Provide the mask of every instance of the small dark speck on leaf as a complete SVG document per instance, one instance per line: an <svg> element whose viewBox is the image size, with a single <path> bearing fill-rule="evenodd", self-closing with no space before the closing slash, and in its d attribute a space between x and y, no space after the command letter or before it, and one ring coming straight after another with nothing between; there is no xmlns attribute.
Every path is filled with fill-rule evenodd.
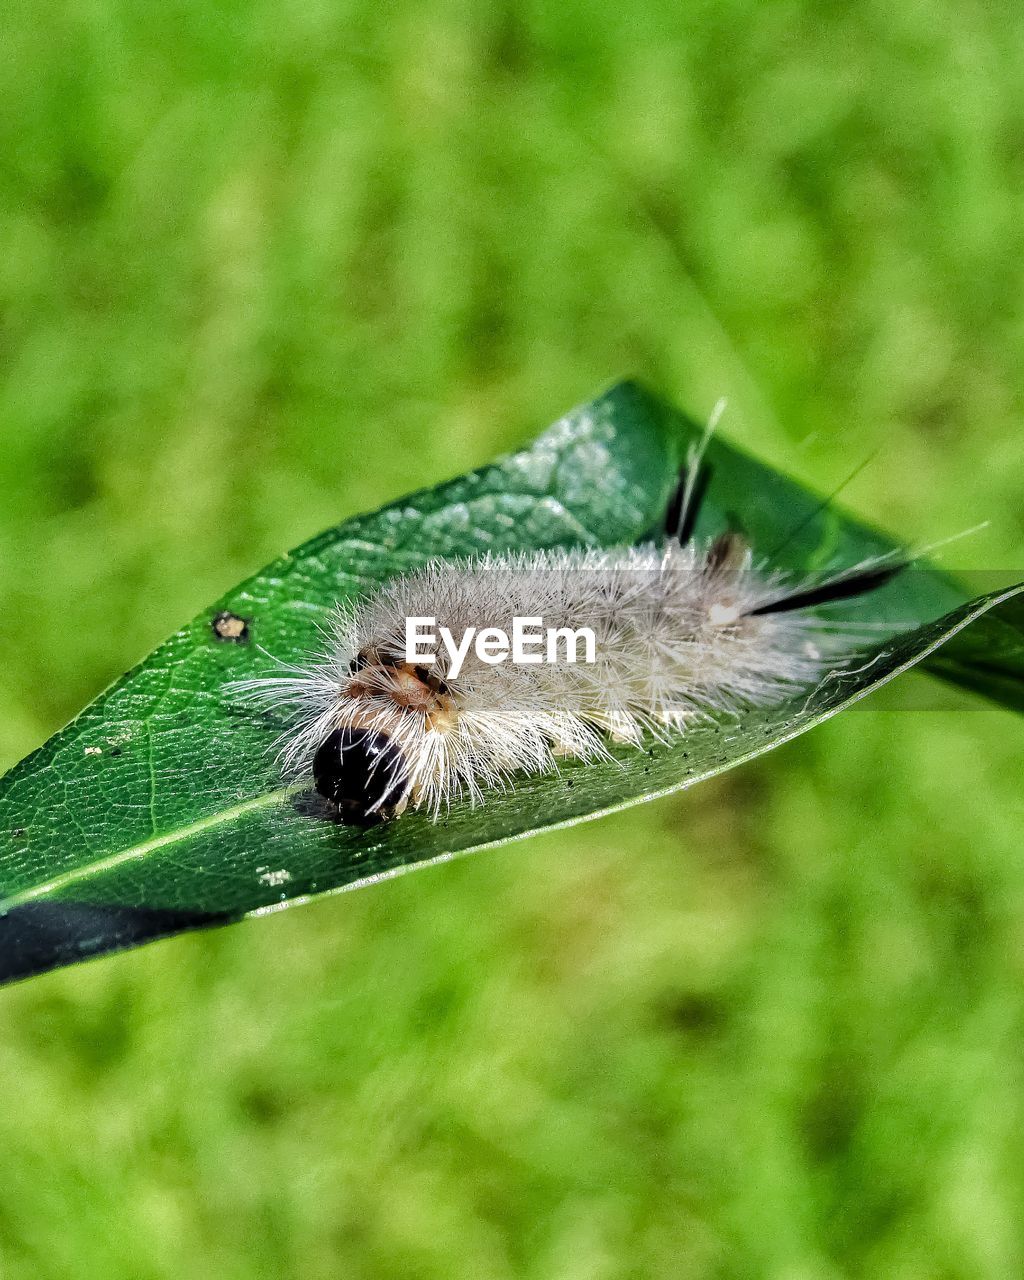
<svg viewBox="0 0 1024 1280"><path fill-rule="evenodd" d="M19 827L12 829L11 834L13 839L24 839L27 833L25 828L21 827Z"/></svg>
<svg viewBox="0 0 1024 1280"><path fill-rule="evenodd" d="M218 640L242 644L247 643L250 637L249 632L249 620L228 611L221 611L216 614L210 622L215 636Z"/></svg>

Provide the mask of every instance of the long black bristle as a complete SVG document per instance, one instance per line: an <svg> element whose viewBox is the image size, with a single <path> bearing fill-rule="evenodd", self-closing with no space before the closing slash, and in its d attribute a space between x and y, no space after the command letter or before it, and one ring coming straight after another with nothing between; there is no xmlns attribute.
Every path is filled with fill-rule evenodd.
<svg viewBox="0 0 1024 1280"><path fill-rule="evenodd" d="M780 552L787 547L820 515L828 509L836 499L878 455L879 450L875 450L859 463L832 492L822 499L794 526L788 530L782 542L778 543L765 557L766 561L778 565Z"/></svg>
<svg viewBox="0 0 1024 1280"><path fill-rule="evenodd" d="M664 529L669 538L676 539L682 545L687 545L692 539L697 521L711 478L711 469L704 463L694 477L692 488L687 503L687 486L689 475L689 467L685 466L681 469L677 486L665 512Z"/></svg>
<svg viewBox="0 0 1024 1280"><path fill-rule="evenodd" d="M894 565L876 566L852 573L815 586L798 590L750 610L746 616L756 616L804 609L848 599L870 592L884 585L907 566L908 561L902 561Z"/></svg>

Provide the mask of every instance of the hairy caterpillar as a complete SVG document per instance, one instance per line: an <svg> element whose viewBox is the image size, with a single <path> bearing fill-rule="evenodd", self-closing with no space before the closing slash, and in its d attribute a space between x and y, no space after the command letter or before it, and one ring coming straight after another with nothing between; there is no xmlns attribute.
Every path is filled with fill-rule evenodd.
<svg viewBox="0 0 1024 1280"><path fill-rule="evenodd" d="M610 550L562 550L429 563L423 569L391 580L353 606L340 606L324 653L305 666L287 666L287 674L244 683L245 692L270 706L290 708L295 725L282 739L282 759L288 772L309 777L342 821L363 824L396 817L409 805L425 808L435 820L455 798L481 802L488 787L507 787L515 774L551 772L562 755L591 760L608 755L610 741L640 745L648 733L667 740L698 718L765 705L813 684L840 658L838 629L814 611L879 587L908 562L893 552L809 585L757 564L742 536L732 532L703 543L692 535L702 491L701 458L712 428L692 451L666 518L665 542ZM594 662L554 661L499 662L479 648L456 654L436 637L410 658L407 622L429 617L452 636L478 635L517 618L543 622L555 632L592 631Z"/></svg>

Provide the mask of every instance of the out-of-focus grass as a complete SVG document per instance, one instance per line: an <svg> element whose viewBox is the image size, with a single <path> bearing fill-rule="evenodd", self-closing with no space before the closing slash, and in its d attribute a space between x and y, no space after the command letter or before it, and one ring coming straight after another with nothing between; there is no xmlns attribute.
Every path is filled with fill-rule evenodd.
<svg viewBox="0 0 1024 1280"><path fill-rule="evenodd" d="M698 413L727 394L731 435L824 489L877 449L845 500L910 539L938 538L988 516L992 530L949 551L951 565L1020 568L1024 331L1024 19L1011 3L582 5L89 3L48 9L14 0L5 10L0 97L0 667L0 764L13 763L168 632L245 572L336 519L486 460L622 372L638 372ZM966 702L951 711L853 713L752 767L651 807L213 935L187 937L0 992L0 1277L95 1277L567 1277L1006 1277L1024 1270L1024 874L1019 720Z"/></svg>

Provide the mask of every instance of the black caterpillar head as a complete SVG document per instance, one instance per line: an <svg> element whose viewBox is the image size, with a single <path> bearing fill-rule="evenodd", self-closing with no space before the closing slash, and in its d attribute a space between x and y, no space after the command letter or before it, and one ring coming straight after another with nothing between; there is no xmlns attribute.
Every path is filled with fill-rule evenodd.
<svg viewBox="0 0 1024 1280"><path fill-rule="evenodd" d="M313 761L314 784L318 793L337 807L342 821L356 825L369 825L393 816L406 797L409 786L408 774L402 753L393 740L383 732L359 727L336 729L318 748Z"/></svg>

